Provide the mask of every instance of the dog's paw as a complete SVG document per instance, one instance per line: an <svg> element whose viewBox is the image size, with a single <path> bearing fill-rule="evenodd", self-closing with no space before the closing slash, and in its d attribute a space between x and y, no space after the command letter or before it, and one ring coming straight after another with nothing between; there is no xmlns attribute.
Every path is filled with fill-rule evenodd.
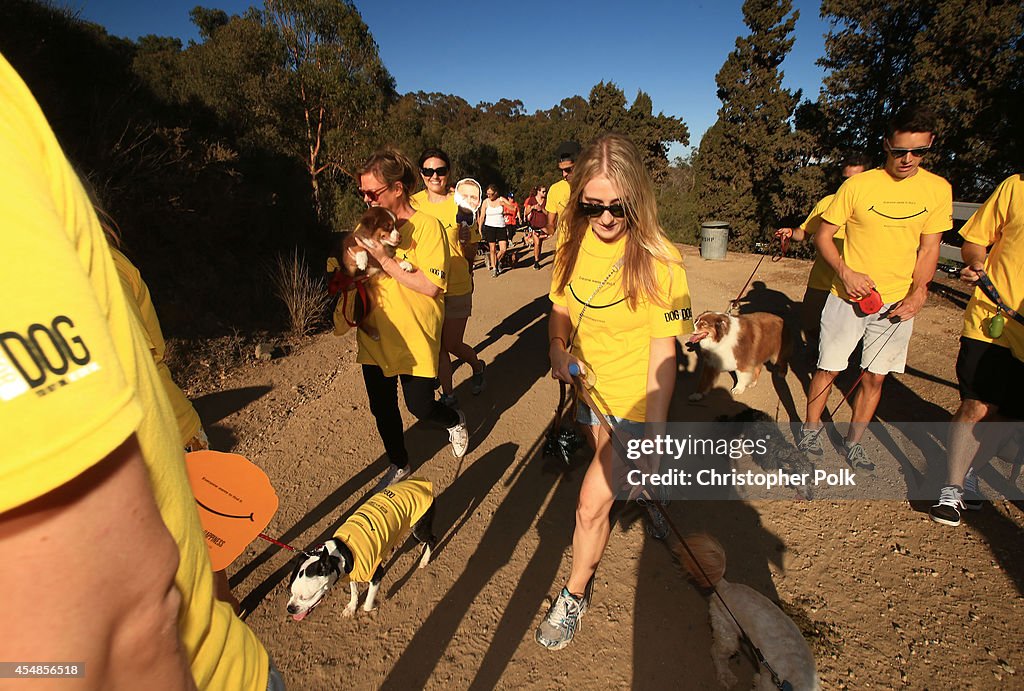
<svg viewBox="0 0 1024 691"><path fill-rule="evenodd" d="M356 606L347 606L342 613L343 617L348 618L352 618L355 614L356 610Z"/></svg>
<svg viewBox="0 0 1024 691"><path fill-rule="evenodd" d="M692 402L696 402L701 400L704 398L705 394L698 392L689 395L688 400Z"/></svg>
<svg viewBox="0 0 1024 691"><path fill-rule="evenodd" d="M409 262L404 260L399 263L401 269L406 272L413 272L415 269L413 265Z"/></svg>
<svg viewBox="0 0 1024 691"><path fill-rule="evenodd" d="M735 385L731 390L732 395L738 395L744 393L749 387L745 385L741 386L742 385Z"/></svg>
<svg viewBox="0 0 1024 691"><path fill-rule="evenodd" d="M368 264L368 253L364 250L356 252L353 256L357 266L359 270L366 271Z"/></svg>

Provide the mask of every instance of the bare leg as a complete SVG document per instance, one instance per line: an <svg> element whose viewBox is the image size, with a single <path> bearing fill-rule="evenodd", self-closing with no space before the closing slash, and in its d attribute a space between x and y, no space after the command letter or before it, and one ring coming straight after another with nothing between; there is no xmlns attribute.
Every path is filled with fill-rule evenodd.
<svg viewBox="0 0 1024 691"><path fill-rule="evenodd" d="M497 263L494 265L499 268L501 267L501 262L505 255L507 251L507 241L499 240L498 245Z"/></svg>
<svg viewBox="0 0 1024 691"><path fill-rule="evenodd" d="M488 242L489 247L490 267L493 270L497 268L498 266L495 259L496 251L496 243L492 242Z"/></svg>
<svg viewBox="0 0 1024 691"><path fill-rule="evenodd" d="M847 444L859 442L868 424L873 417L881 397L882 385L886 375L864 372L854 398L850 427L847 437Z"/></svg>
<svg viewBox="0 0 1024 691"><path fill-rule="evenodd" d="M977 400L968 399L962 401L952 419L948 435L947 454L947 468L946 485L955 485L963 488L964 479L974 460L976 470L985 465L991 457L992 453L986 453L983 461L980 452L983 446L990 446L977 431L977 423L994 413L993 406Z"/></svg>
<svg viewBox="0 0 1024 691"><path fill-rule="evenodd" d="M475 372L479 371L480 363L479 359L474 349L463 341L468 318L452 318L445 320L442 330L442 362L448 360L448 373L447 377L448 387L444 392L450 395L452 388L452 376L451 363L448 353L452 354L470 364ZM445 388L445 380L442 376L442 388Z"/></svg>
<svg viewBox="0 0 1024 691"><path fill-rule="evenodd" d="M833 381L838 373L825 370L818 369L813 376L809 386L805 420L804 426L809 429L815 429L821 426L821 418L826 405Z"/></svg>
<svg viewBox="0 0 1024 691"><path fill-rule="evenodd" d="M609 437L595 425L592 429L597 441L597 449L582 483L576 514L576 524L573 537L572 568L566 588L575 595L582 595L605 550L610 532L609 514L614 498L610 480L612 472L612 455Z"/></svg>

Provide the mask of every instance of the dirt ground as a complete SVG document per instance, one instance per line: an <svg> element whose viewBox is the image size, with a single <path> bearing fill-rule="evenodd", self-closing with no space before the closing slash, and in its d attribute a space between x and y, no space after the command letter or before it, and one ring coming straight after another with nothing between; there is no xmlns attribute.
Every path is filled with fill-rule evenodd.
<svg viewBox="0 0 1024 691"><path fill-rule="evenodd" d="M550 265L539 271L521 267L496 279L480 269L467 339L488 363L488 387L478 398L469 394L468 367L456 372L457 393L471 428L471 450L461 463L451 458L445 434L408 420L407 441L418 473L434 482L440 547L428 568L415 571L413 552L399 553L385 578L377 611L343 619L347 588L337 588L305 621L295 622L285 612L290 553L264 542L253 544L228 571L235 591L291 689L716 688L706 601L680 574L666 544L647 538L636 507L617 508L609 547L598 572L593 603L573 644L561 652L544 651L532 638L550 597L567 578L575 502L586 460L581 451L571 469L539 452L557 400L558 386L548 377L546 319ZM1019 551L1024 523L1021 502L995 501L954 529L933 524L922 501L675 501L667 510L684 532L706 530L721 540L729 555L728 579L749 585L779 602L800 627L814 651L824 688L1024 688L1020 643L1024 632L1024 559ZM266 470L280 496L280 508L266 532L299 547L320 543L350 514L386 466L355 360L355 338L326 334L306 340L286 356L232 370L214 388L192 392L215 449L241 453ZM954 367L962 311L948 300L932 296L917 323L906 374L888 380L877 417L884 420L945 420L958 404ZM732 401L725 375L701 406L686 403L695 385L694 362L683 362L670 418L703 420L750 405L792 420L803 414L807 367L791 369L782 396L765 383ZM690 246L684 252L695 311L725 308L757 263L757 256L730 253L725 261L707 262ZM764 260L757 272L748 307L779 312L801 300L809 262ZM879 468L904 485L921 481L928 468ZM983 476L984 491L1005 480L1009 467L996 461ZM746 689L754 666L744 658L733 665Z"/></svg>

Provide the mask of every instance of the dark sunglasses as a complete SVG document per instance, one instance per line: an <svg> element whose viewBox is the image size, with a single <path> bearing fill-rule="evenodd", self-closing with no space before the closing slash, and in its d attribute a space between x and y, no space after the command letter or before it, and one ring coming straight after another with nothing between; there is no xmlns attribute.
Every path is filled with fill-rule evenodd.
<svg viewBox="0 0 1024 691"><path fill-rule="evenodd" d="M559 169L564 175L568 175L572 173L574 168L574 165L570 165L570 166L563 168L560 167Z"/></svg>
<svg viewBox="0 0 1024 691"><path fill-rule="evenodd" d="M596 217L601 215L606 211L610 212L614 218L625 218L625 207L620 203L607 206L580 201L578 204L578 210L587 217Z"/></svg>
<svg viewBox="0 0 1024 691"><path fill-rule="evenodd" d="M895 158L902 158L909 154L917 158L920 158L930 150L931 146L930 145L925 147L911 148L889 148L888 153Z"/></svg>
<svg viewBox="0 0 1024 691"><path fill-rule="evenodd" d="M390 188L391 185L385 185L376 190L369 190L357 189L357 193L359 196L372 202L377 201L381 193Z"/></svg>
<svg viewBox="0 0 1024 691"><path fill-rule="evenodd" d="M422 167L420 170L422 176L429 179L436 174L439 177L447 177L449 170L448 166L440 166L442 167L434 168Z"/></svg>

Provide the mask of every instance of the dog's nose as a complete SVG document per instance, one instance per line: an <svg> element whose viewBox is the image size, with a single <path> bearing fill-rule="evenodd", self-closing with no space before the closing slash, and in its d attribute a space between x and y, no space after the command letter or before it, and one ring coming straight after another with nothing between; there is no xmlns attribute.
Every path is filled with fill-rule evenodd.
<svg viewBox="0 0 1024 691"><path fill-rule="evenodd" d="M290 604L287 607L287 612L290 614L296 614L298 611L298 607L294 605Z"/></svg>

